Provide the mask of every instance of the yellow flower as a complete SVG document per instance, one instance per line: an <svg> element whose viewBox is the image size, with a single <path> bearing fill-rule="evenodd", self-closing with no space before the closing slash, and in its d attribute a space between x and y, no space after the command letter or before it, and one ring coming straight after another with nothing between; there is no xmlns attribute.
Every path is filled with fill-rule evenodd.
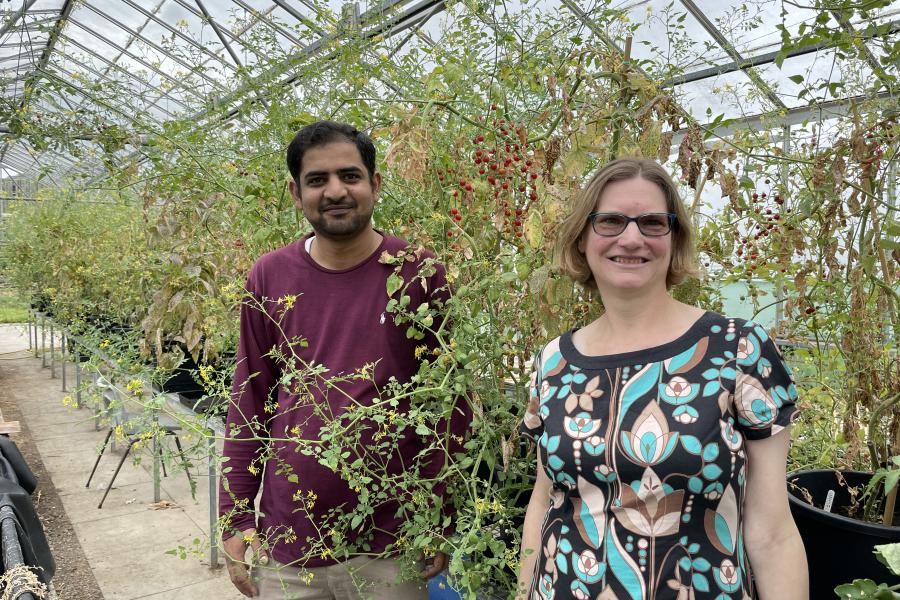
<svg viewBox="0 0 900 600"><path fill-rule="evenodd" d="M103 339L99 344L99 349L104 349L110 346L111 343L109 339Z"/></svg>
<svg viewBox="0 0 900 600"><path fill-rule="evenodd" d="M259 468L253 465L251 465L247 467L247 469L250 473L254 475L259 475Z"/></svg>
<svg viewBox="0 0 900 600"><path fill-rule="evenodd" d="M421 358L421 357L428 349L425 345L420 345L416 347L415 352L415 358L417 359Z"/></svg>
<svg viewBox="0 0 900 600"><path fill-rule="evenodd" d="M297 298L297 296L293 294L288 294L278 299L278 304L284 304L287 310L289 310L293 308Z"/></svg>
<svg viewBox="0 0 900 600"><path fill-rule="evenodd" d="M202 380L208 383L211 382L211 377L214 371L213 367L209 365L201 365L199 368L199 373Z"/></svg>

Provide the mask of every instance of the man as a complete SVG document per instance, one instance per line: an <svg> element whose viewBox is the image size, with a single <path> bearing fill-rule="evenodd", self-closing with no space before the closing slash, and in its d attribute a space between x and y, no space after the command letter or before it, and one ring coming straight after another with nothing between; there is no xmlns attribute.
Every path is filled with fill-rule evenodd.
<svg viewBox="0 0 900 600"><path fill-rule="evenodd" d="M262 257L252 268L246 284L250 300L242 307L238 361L228 422L219 506L226 523L223 540L229 574L236 587L246 596L268 598L356 598L358 583L366 586L366 595L395 600L426 597L421 582L400 582L398 561L357 556L335 557L328 546L328 518L357 505L360 487L350 488L338 469L326 467L315 453L298 451L298 444L285 438L316 440L330 415L337 417L384 396L392 378L404 384L417 372L423 343L407 336L408 323L395 325L385 285L397 268L380 257L404 252L407 243L373 229L371 217L381 188L381 175L375 169L375 148L368 136L345 124L323 121L302 128L287 150L291 195L314 230L311 235ZM417 284L408 286L411 307L439 305L447 296L443 267L424 268L420 258L399 261L402 278ZM395 541L400 522L395 501L374 506L360 544L369 556L380 554ZM387 473L396 474L422 456L423 443L411 433L398 438L388 457L373 457L384 462ZM439 552L421 574L428 579L446 567L447 557ZM248 546L262 565L258 579L251 579L244 559ZM368 449L372 436L356 441ZM262 483L258 510L253 504ZM307 370L297 376L298 364ZM440 467L435 460L431 477ZM460 422L450 428L460 433Z"/></svg>

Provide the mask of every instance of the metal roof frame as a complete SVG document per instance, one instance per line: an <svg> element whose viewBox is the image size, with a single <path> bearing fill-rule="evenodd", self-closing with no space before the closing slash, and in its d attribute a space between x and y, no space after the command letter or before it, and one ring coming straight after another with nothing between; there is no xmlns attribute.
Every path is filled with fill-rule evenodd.
<svg viewBox="0 0 900 600"><path fill-rule="evenodd" d="M241 0L231 0L237 5L252 15L256 15L258 19L267 25L277 33L281 35L295 45L302 46L303 42L289 31L270 20L267 16L254 9ZM274 4L270 8L268 12L271 12L278 5Z"/></svg>
<svg viewBox="0 0 900 600"><path fill-rule="evenodd" d="M710 133L716 138L727 138L742 130L749 130L765 131L774 127L767 120L778 120L777 127L789 127L813 121L842 117L849 115L853 107L864 101L870 101L874 99L869 96L858 96L817 103L811 105L772 111L746 116L723 125L701 124L700 128ZM684 128L674 133L672 143L673 148L678 146L688 130ZM875 96L874 100L884 100L892 97L890 92L883 91Z"/></svg>
<svg viewBox="0 0 900 600"><path fill-rule="evenodd" d="M201 44L192 39L137 4L132 0L120 0L125 4L144 15L183 41L187 43L204 54L219 62L233 71L236 68Z"/></svg>
<svg viewBox="0 0 900 600"><path fill-rule="evenodd" d="M110 68L126 73L132 78L143 83L145 87L156 89L163 93L157 86L137 76L124 67L103 56L72 38L67 36L62 36L70 43L108 66L108 68L102 75L108 74ZM93 33L96 37L111 47L120 51L122 55L126 56L174 84L181 84L178 80L137 56L129 52L119 45L98 33ZM70 22L88 31L87 26L74 19L70 18ZM188 88L184 88L190 93L199 98L204 98L200 94ZM175 98L171 99L186 107L185 103ZM72 59L70 54L62 53L68 59Z"/></svg>
<svg viewBox="0 0 900 600"><path fill-rule="evenodd" d="M186 68L188 73L195 74L211 85L218 88L221 92L226 89L217 81L184 61L180 58L169 53L162 47L142 35L139 30L134 30L129 27L116 18L109 15L86 2L82 5L122 30L128 33L133 37L129 42L137 40L159 52L164 54L171 60ZM150 22L149 17L144 24ZM161 4L167 0L163 0Z"/></svg>
<svg viewBox="0 0 900 600"><path fill-rule="evenodd" d="M0 74L8 92L22 108L27 106L42 77L55 78L77 92L78 104L64 94L55 95L51 102L63 102L75 110L91 110L92 104L127 122L133 119L132 109L115 107L63 77L81 77L64 68L65 60L99 80L128 81L140 86L144 110L161 119L186 119L204 127L232 119L249 103L266 103L256 83L264 81L283 87L295 85L300 75L289 72L292 67L312 59L328 60L320 55L330 42L347 33L340 24L337 33L329 33L315 21L339 24L322 14L309 0L273 0L261 10L252 7L249 0L231 0L227 3L248 13L240 32L232 32L223 19L225 2L215 2L216 15L205 0L159 0L147 9L140 0L115 0L128 9L118 17L103 9L103 0L59 0L60 8L31 10L38 0L21 0L20 7L0 13L0 49L21 49L11 56L0 56ZM722 48L730 61L696 69L663 82L663 87L674 88L739 71L745 74L774 111L762 111L712 128L715 135L727 136L744 127L768 127L770 120L786 127L810 120L846 114L860 98L846 98L789 108L757 67L829 49L828 41L784 52L778 50L756 54L753 50L739 51L702 9L701 0L678 0L693 20ZM454 0L384 0L362 14L345 12L344 21L364 39L378 35L395 36L412 29L397 45L395 52L404 46L426 22ZM298 47L283 64L257 69L253 77L232 90L225 81L239 71L253 71L253 61L248 54L249 67L242 61L239 49L250 50L253 57L259 55L242 34L256 26L264 27L278 40ZM202 44L162 17L161 8L167 3L179 6L212 30L219 44ZM840 27L863 42L900 33L900 20L883 22L877 27L855 27L846 16L834 11L830 14ZM622 48L591 20L590 9L576 0L558 0L607 44L622 53ZM168 50L143 32L150 23L171 34L179 48L196 51L197 64ZM129 37L119 44L72 13L76 6L97 15ZM106 56L62 30L69 22L118 52L114 57ZM885 78L885 68L866 46L859 56L886 90L892 83ZM277 8L319 37L308 42L271 14ZM0 167L15 144L6 124L0 124ZM158 64L130 48L135 42L169 60ZM120 62L126 59L146 68L152 82ZM60 47L59 40L83 52L89 63ZM132 11L141 20L134 24L122 22ZM879 20L896 16L892 7L878 16ZM185 68L185 76L168 68L174 65ZM383 82L388 88L399 91L392 82ZM19 63L11 68L2 66L15 60ZM125 75L125 79L110 76L113 72ZM304 7L311 12L303 15L298 7ZM19 41L8 39L18 31ZM684 132L675 132L676 142ZM891 97L885 91L878 98ZM424 42L434 44L426 35Z"/></svg>
<svg viewBox="0 0 900 600"><path fill-rule="evenodd" d="M72 39L66 38L67 43L71 43L100 61L115 68L116 72L122 73L131 79L148 88L154 88L156 87L136 75L120 65L113 63L95 52ZM109 72L101 72L69 54L65 54L65 59L92 73L100 78L114 83L116 80L108 75ZM168 116L172 118L177 118L176 114L160 107L155 107L158 108ZM174 98L170 98L174 101L186 107L187 105ZM54 67L63 70L62 65L54 65Z"/></svg>
<svg viewBox="0 0 900 600"><path fill-rule="evenodd" d="M678 0L702 26L723 50L731 57L733 61L738 62L744 59L718 29L712 23L693 0ZM777 107L783 109L787 107L781 100L770 86L760 78L758 74L751 68L746 68L742 70L771 103Z"/></svg>
<svg viewBox="0 0 900 600"><path fill-rule="evenodd" d="M702 69L671 78L663 83L664 87L669 87L698 81L741 70L773 63L782 51L776 50L723 64ZM794 49L783 54L785 59L806 55L831 48L830 44L823 42ZM886 35L891 35L900 32L900 19L890 22ZM857 36L862 40L874 39L882 36L873 32L862 32L856 31Z"/></svg>

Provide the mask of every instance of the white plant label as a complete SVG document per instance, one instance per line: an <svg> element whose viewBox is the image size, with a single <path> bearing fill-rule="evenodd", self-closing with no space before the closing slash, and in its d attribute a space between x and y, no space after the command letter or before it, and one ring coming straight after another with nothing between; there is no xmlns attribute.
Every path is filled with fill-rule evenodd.
<svg viewBox="0 0 900 600"><path fill-rule="evenodd" d="M831 512L833 502L835 495L834 490L829 490L826 496L824 507L825 512Z"/></svg>

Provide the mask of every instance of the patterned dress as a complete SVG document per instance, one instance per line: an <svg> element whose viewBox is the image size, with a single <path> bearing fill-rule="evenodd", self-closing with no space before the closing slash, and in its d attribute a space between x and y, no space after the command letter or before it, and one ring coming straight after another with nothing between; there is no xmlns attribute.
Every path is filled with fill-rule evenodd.
<svg viewBox="0 0 900 600"><path fill-rule="evenodd" d="M754 323L707 312L683 335L670 343L641 351L598 357L583 356L573 345L571 331L550 342L536 358L529 403L521 430L536 440L542 464L552 484L551 504L541 529L541 548L536 560L530 599L644 600L743 599L755 597L743 542L742 512L747 474L745 440L763 439L781 431L794 419L797 394L789 369L763 328Z"/></svg>

